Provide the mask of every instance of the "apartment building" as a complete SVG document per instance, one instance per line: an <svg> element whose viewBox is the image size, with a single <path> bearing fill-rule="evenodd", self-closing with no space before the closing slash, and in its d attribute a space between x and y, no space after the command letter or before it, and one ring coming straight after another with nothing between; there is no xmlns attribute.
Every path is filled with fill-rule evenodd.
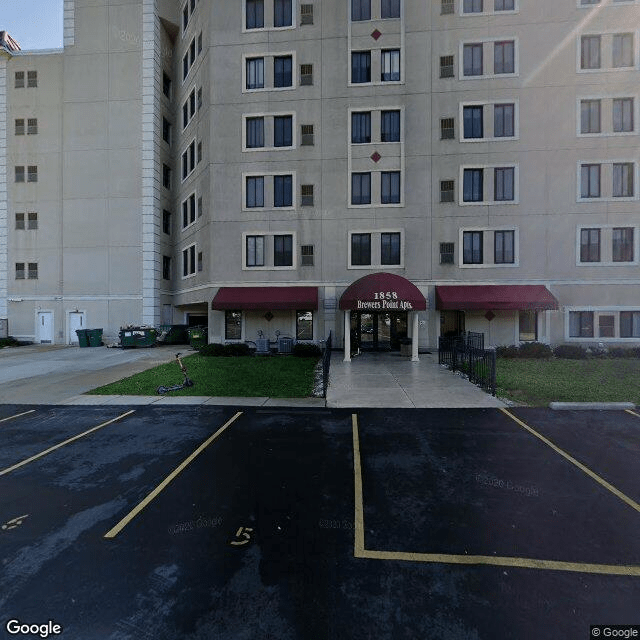
<svg viewBox="0 0 640 640"><path fill-rule="evenodd" d="M329 0L303 3L296 0L117 0L65 0L65 34L63 50L29 52L0 48L0 317L8 318L10 333L39 341L74 342L76 327L100 325L111 338L126 324L207 323L210 341L223 342L290 336L300 340L322 340L330 333L344 350L397 348L400 338L413 337L413 353L436 346L438 337L465 329L484 332L487 344L512 344L525 341L633 344L640 342L639 83L640 50L637 0L442 0L426 3L409 0Z"/></svg>

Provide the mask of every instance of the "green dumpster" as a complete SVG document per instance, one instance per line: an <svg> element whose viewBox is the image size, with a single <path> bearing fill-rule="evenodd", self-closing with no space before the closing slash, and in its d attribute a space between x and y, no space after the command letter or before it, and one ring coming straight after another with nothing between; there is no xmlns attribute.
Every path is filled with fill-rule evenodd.
<svg viewBox="0 0 640 640"><path fill-rule="evenodd" d="M160 331L158 338L158 342L165 344L189 344L189 336L187 330L189 325L183 324L180 325L162 325L159 327Z"/></svg>
<svg viewBox="0 0 640 640"><path fill-rule="evenodd" d="M97 329L90 329L86 330L88 340L89 344L88 346L93 347L98 347L102 345L102 340L103 328Z"/></svg>
<svg viewBox="0 0 640 640"><path fill-rule="evenodd" d="M157 331L153 328L147 327L127 327L121 329L119 333L120 344L123 348L142 347L150 347L155 345L157 335Z"/></svg>
<svg viewBox="0 0 640 640"><path fill-rule="evenodd" d="M208 331L207 327L192 327L188 329L188 333L191 347L195 349L199 349L200 347L205 346L208 342Z"/></svg>
<svg viewBox="0 0 640 640"><path fill-rule="evenodd" d="M76 333L78 337L79 346L82 347L89 347L89 342L88 331L85 329L79 329L81 330L76 330Z"/></svg>

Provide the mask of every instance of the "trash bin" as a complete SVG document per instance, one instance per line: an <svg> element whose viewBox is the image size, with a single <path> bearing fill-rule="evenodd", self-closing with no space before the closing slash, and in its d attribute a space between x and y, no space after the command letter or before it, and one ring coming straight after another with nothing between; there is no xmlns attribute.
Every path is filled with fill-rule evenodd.
<svg viewBox="0 0 640 640"><path fill-rule="evenodd" d="M412 353L412 339L406 338L400 338L399 340L400 348L400 352L401 356L411 357Z"/></svg>
<svg viewBox="0 0 640 640"><path fill-rule="evenodd" d="M89 340L88 331L85 329L79 329L81 330L76 330L76 333L78 337L79 346L82 347L89 347Z"/></svg>
<svg viewBox="0 0 640 640"><path fill-rule="evenodd" d="M88 343L88 347L98 347L102 345L102 340L103 328L97 329L91 329L85 330L87 335Z"/></svg>
<svg viewBox="0 0 640 640"><path fill-rule="evenodd" d="M188 329L188 332L191 348L198 349L208 343L207 337L208 329L205 327L192 327Z"/></svg>
<svg viewBox="0 0 640 640"><path fill-rule="evenodd" d="M140 347L147 347L154 346L156 341L157 332L154 328L144 327L127 327L121 329L119 333L120 344L123 348Z"/></svg>
<svg viewBox="0 0 640 640"><path fill-rule="evenodd" d="M190 341L188 333L188 325L183 324L181 325L162 325L159 327L160 333L158 337L158 342L165 344L189 344Z"/></svg>

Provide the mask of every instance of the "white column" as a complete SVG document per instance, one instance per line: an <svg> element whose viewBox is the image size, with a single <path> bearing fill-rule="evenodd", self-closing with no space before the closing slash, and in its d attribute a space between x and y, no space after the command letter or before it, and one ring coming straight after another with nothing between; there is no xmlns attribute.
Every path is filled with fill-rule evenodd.
<svg viewBox="0 0 640 640"><path fill-rule="evenodd" d="M351 322L351 314L350 310L345 310L344 315L344 362L350 362L351 360L350 354L351 346L350 342Z"/></svg>
<svg viewBox="0 0 640 640"><path fill-rule="evenodd" d="M419 325L418 316L418 311L412 311L412 352L411 361L415 362L419 361L418 352Z"/></svg>

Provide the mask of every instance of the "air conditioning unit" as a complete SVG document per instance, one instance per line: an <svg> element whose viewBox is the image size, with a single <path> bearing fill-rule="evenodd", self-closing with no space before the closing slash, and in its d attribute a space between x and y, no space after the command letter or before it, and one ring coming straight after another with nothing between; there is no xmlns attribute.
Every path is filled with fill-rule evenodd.
<svg viewBox="0 0 640 640"><path fill-rule="evenodd" d="M313 4L301 4L301 25L313 25Z"/></svg>
<svg viewBox="0 0 640 640"><path fill-rule="evenodd" d="M440 264L454 264L454 243L440 243Z"/></svg>

